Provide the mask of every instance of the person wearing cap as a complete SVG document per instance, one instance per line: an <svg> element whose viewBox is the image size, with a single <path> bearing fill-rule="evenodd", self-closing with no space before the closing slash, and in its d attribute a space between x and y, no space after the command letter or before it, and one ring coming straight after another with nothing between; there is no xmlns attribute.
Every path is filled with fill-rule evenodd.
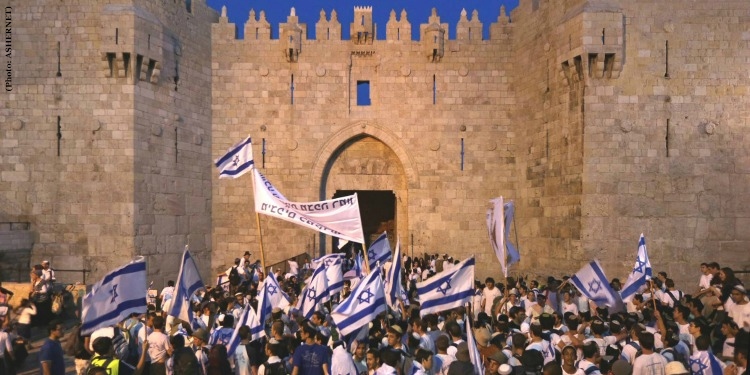
<svg viewBox="0 0 750 375"><path fill-rule="evenodd" d="M654 336L652 333L644 331L639 335L639 339L642 354L636 357L633 364L633 371L635 374L654 375L659 375L664 373L667 362L664 357L654 351L655 344L654 340Z"/></svg>
<svg viewBox="0 0 750 375"><path fill-rule="evenodd" d="M736 322L739 327L747 331L750 331L750 302L748 302L747 291L741 284L738 284L733 287L731 293L730 291L731 303L729 299L725 305L728 315Z"/></svg>
<svg viewBox="0 0 750 375"><path fill-rule="evenodd" d="M41 264L42 264L42 272L41 279L49 285L50 285L56 281L55 274L54 270L50 268L50 262L47 260L43 260Z"/></svg>
<svg viewBox="0 0 750 375"><path fill-rule="evenodd" d="M192 342L190 349L194 352L202 374L205 374L208 363L208 349L204 346L208 341L208 331L204 328L200 328L192 332L191 336Z"/></svg>
<svg viewBox="0 0 750 375"><path fill-rule="evenodd" d="M125 362L118 359L114 356L114 348L112 339L106 336L102 336L94 340L92 344L94 355L90 361L90 371L93 368L106 368L107 374L114 375L138 375L142 373L144 369L146 361L146 353L149 348L149 343L145 341L142 347L141 354L138 362L135 368Z"/></svg>
<svg viewBox="0 0 750 375"><path fill-rule="evenodd" d="M513 373L513 368L508 364L503 364L498 367L497 373L501 375L509 375Z"/></svg>
<svg viewBox="0 0 750 375"><path fill-rule="evenodd" d="M407 371L412 368L413 359L407 346L401 342L404 334L403 328L399 324L394 324L388 327L386 336L388 347L401 353L401 357L399 361L399 366L403 371Z"/></svg>
<svg viewBox="0 0 750 375"><path fill-rule="evenodd" d="M681 362L675 361L673 361L668 363L665 367L665 375L689 375L690 373Z"/></svg>
<svg viewBox="0 0 750 375"><path fill-rule="evenodd" d="M487 363L488 365L486 371L487 375L495 375L499 373L499 369L502 364L507 364L508 360L507 356L501 352L503 351L498 350L491 355L487 357Z"/></svg>

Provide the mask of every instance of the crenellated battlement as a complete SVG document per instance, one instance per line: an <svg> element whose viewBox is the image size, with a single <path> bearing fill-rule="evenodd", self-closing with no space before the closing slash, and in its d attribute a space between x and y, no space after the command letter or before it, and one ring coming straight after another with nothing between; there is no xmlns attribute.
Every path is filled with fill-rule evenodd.
<svg viewBox="0 0 750 375"><path fill-rule="evenodd" d="M377 25L373 20L373 6L353 6L354 17L349 30L349 40L356 44L371 44L378 41ZM460 13L460 18L456 25L456 40L465 41L483 41L484 24L480 20L479 11L472 10L470 17L465 9ZM341 41L343 37L337 11L332 9L329 19L326 10L321 9L318 19L315 25L315 41ZM391 10L390 16L387 22L385 40L394 41L412 41L411 33L412 25L407 18L407 11L402 9L398 16L395 10ZM260 18L256 19L256 10L251 10L250 15L244 26L246 40L271 40L271 23L266 19L264 11L260 10ZM505 8L501 6L496 22L490 24L490 40L507 40L512 30L511 20L506 13ZM418 41L427 41L421 30L430 30L438 27L444 35L442 39L449 40L449 23L441 23L435 7L426 18L426 23L420 24L420 33ZM285 23L279 23L279 40L289 39L283 35L282 29L297 25L305 31L301 36L301 40L307 40L306 26L302 22L293 7ZM234 24L230 23L224 7L219 20L220 26L217 31L221 36L218 40L236 39ZM435 42L433 37L431 44Z"/></svg>

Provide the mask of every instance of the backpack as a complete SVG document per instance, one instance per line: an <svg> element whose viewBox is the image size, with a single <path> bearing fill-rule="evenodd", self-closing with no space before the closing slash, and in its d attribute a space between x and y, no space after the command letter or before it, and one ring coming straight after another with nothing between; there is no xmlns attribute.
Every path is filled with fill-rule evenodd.
<svg viewBox="0 0 750 375"><path fill-rule="evenodd" d="M670 353L672 355L673 361L677 361L681 363L688 368L690 367L686 358L678 351L673 348L666 348L661 351L662 356L666 351L666 353Z"/></svg>
<svg viewBox="0 0 750 375"><path fill-rule="evenodd" d="M235 286L239 285L240 283L240 276L236 266L231 268L229 275L229 281L230 285Z"/></svg>
<svg viewBox="0 0 750 375"><path fill-rule="evenodd" d="M271 364L267 362L266 361L263 365L265 366L265 374L270 375L287 375L287 372L283 362L278 362Z"/></svg>

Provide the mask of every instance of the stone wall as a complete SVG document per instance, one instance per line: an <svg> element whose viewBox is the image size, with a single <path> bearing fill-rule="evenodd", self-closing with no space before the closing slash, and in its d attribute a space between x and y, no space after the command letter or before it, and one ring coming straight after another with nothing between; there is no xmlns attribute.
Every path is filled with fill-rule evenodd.
<svg viewBox="0 0 750 375"><path fill-rule="evenodd" d="M682 282L690 291L697 282L700 262L715 261L735 269L749 269L750 224L750 161L748 147L750 77L748 73L750 38L747 27L750 17L750 3L743 1L723 1L704 5L686 1L672 1L669 5L645 1L622 1L620 20L625 30L625 54L619 79L590 78L586 96L584 196L583 209L584 246L587 254L600 254L614 274L625 275L632 266L632 257L641 231L645 234L652 264Z"/></svg>
<svg viewBox="0 0 750 375"><path fill-rule="evenodd" d="M164 1L98 2L94 5L89 1L11 0L12 34L12 91L4 92L4 105L0 110L0 202L0 214L12 221L28 221L37 238L34 244L32 264L48 258L56 269L92 269L92 279L140 254L164 254L148 264L150 273L159 283L177 274L179 254L187 241L207 260L210 241L209 170L200 166L208 159L210 116L210 58L209 27L218 15L201 1L193 1L191 14L182 2ZM179 45L184 52L179 70L174 46ZM172 79L178 70L182 78L178 84ZM175 163L174 145L182 152ZM177 123L183 132L174 132ZM154 123L169 129L160 130Z"/></svg>
<svg viewBox="0 0 750 375"><path fill-rule="evenodd" d="M489 199L502 195L517 202L516 228L523 260L512 273L569 274L591 258L600 258L610 277L625 277L631 265L639 233L645 233L654 267L672 274L682 286L694 282L699 262L713 260L735 268L747 268L750 214L748 135L748 76L750 3L743 0L724 0L703 4L687 1L522 0L509 17L503 8L495 15L463 13L455 26L441 21L439 14L392 13L386 25L373 25L370 7L354 7L355 22L346 41L336 14L321 13L316 25L305 25L294 12L285 20L267 20L262 11L251 12L245 25L234 26L202 1L134 0L82 1L10 0L12 29L12 90L5 92L0 110L0 223L30 223L24 238L33 241L30 263L49 258L56 269L93 269L92 279L138 255L149 256L149 275L157 284L176 277L180 252L187 243L202 265L205 280L247 249L257 254L259 242L250 178L219 181L210 162L244 137L253 136L257 165L285 196L298 202L328 199L338 190L392 190L397 197L394 235L417 253L449 253L457 257L477 255L477 278L500 274L487 240L484 218ZM313 231L261 216L268 264L302 253L318 254L331 248ZM371 105L358 106L357 82L368 82ZM236 27L245 27L245 40L236 40ZM316 28L316 39L308 39L307 29ZM418 28L418 41L405 37ZM489 28L489 40L482 40L482 28ZM454 26L456 40L447 38Z"/></svg>
<svg viewBox="0 0 750 375"><path fill-rule="evenodd" d="M336 190L394 189L398 199L397 234L404 245L414 235L414 253L450 253L460 257L476 254L481 274L496 273L496 264L487 239L484 217L488 200L499 195L512 196L515 186L513 148L515 136L509 116L516 102L512 95L510 28L505 14L492 40L481 40L481 32L461 32L462 40L447 40L447 27L436 14L409 15L410 19L419 21L423 42L404 39L398 30L412 27L405 14L393 15L387 26L386 40L372 39L374 25L366 25L353 33L353 40L341 40L319 32L316 40L309 40L303 31L312 26L299 24L294 14L279 26L280 39L270 39L270 24L261 12L252 12L245 26L245 40L235 40L235 26L222 17L213 30L213 157L217 157L248 134L253 137L256 165L287 198L298 201L329 199ZM219 269L248 248L255 253L258 247L250 178L214 181L213 205L214 239L214 269ZM261 216L267 261L271 263L310 249L311 231ZM387 157L388 176L363 169L342 179L338 167L347 163L347 153L369 138L373 153L389 149L392 157ZM371 106L357 106L356 81L369 81ZM321 19L327 29L339 30L334 19L322 14ZM259 163L263 138L266 144L265 165ZM478 27L467 18L463 28ZM392 171L403 170L403 175L388 177ZM367 13L367 8L355 8L355 14ZM461 168L462 138L465 164Z"/></svg>

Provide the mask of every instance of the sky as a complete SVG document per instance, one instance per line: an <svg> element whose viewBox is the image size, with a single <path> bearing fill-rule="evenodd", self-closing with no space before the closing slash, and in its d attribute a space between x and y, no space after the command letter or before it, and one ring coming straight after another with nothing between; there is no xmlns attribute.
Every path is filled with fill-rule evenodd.
<svg viewBox="0 0 750 375"><path fill-rule="evenodd" d="M220 12L223 5L227 7L227 14L231 23L236 23L240 39L244 28L241 26L247 21L250 9L254 9L258 15L261 10L265 11L266 18L272 26L272 39L278 39L278 24L286 21L292 7L294 7L301 23L306 23L308 32L307 39L314 39L315 25L319 18L320 10L325 10L328 19L332 10L336 9L342 28L342 39L349 39L349 25L353 20L353 6L372 6L374 19L377 26L377 36L379 41L385 39L385 27L392 9L396 11L398 20L402 9L407 9L407 18L412 25L412 40L419 39L419 24L427 23L432 7L436 8L442 23L449 23L449 39L455 39L455 27L460 17L461 11L464 7L470 20L472 12L476 9L480 20L483 24L484 39L488 39L490 24L497 21L501 5L505 5L507 14L518 5L519 0L360 0L356 1L336 0L207 0L208 5Z"/></svg>

